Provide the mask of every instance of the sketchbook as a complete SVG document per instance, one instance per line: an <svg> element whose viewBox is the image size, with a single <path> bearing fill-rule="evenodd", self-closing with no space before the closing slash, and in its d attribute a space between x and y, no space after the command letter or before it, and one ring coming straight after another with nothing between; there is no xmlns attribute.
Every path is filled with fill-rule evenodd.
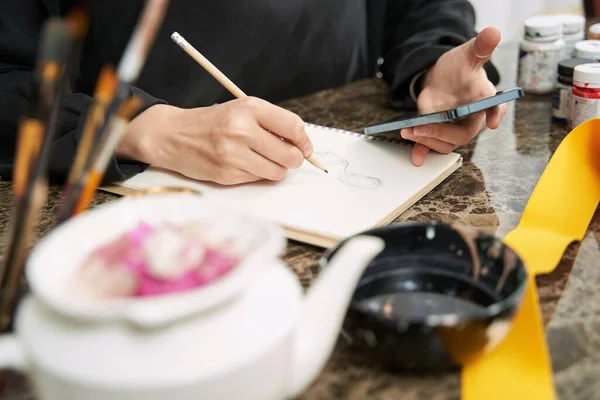
<svg viewBox="0 0 600 400"><path fill-rule="evenodd" d="M290 170L284 180L277 182L261 182L232 186L223 186L193 180L173 172L150 166L143 172L123 182L100 189L122 195L130 195L140 191L157 187L182 187L199 191L209 201L272 221L281 227L288 238L321 247L329 247L350 236L391 222L461 166L462 158L458 153L442 154L430 152L423 167L412 166L410 154L412 146L398 136L369 136L354 132L306 123L306 130L313 143L316 157L330 173L326 174L305 161L301 168Z"/></svg>

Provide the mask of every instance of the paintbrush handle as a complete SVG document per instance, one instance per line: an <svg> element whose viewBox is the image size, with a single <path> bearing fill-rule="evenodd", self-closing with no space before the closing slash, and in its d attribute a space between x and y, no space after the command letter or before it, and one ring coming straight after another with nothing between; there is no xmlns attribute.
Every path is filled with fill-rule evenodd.
<svg viewBox="0 0 600 400"><path fill-rule="evenodd" d="M145 7L124 52L118 68L118 75L121 81L127 83L132 83L137 80L150 50L152 44L166 12L169 0L147 0Z"/></svg>
<svg viewBox="0 0 600 400"><path fill-rule="evenodd" d="M21 284L22 276L33 234L35 225L39 219L39 214L47 196L47 185L43 182L35 182L30 189L31 195L27 197L25 202L18 203L15 208L12 220L9 225L8 238L9 245L6 249L4 256L2 274L0 281L0 331L6 330L11 323L13 316Z"/></svg>

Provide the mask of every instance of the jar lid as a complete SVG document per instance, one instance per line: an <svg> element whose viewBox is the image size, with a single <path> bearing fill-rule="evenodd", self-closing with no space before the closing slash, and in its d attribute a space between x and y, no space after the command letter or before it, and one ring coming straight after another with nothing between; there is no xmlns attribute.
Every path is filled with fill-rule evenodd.
<svg viewBox="0 0 600 400"><path fill-rule="evenodd" d="M544 38L549 39L553 37L560 37L563 32L563 28L562 24L555 16L547 15L540 15L527 18L524 23L525 25L525 37L529 39L540 39Z"/></svg>
<svg viewBox="0 0 600 400"><path fill-rule="evenodd" d="M600 24L594 24L589 27L588 30L589 33L593 33L597 35L600 34Z"/></svg>
<svg viewBox="0 0 600 400"><path fill-rule="evenodd" d="M573 77L575 67L579 65L591 63L592 60L579 58L573 58L569 59L566 59L559 62L558 67L558 72L559 76L561 76L569 78Z"/></svg>
<svg viewBox="0 0 600 400"><path fill-rule="evenodd" d="M573 80L575 85L580 86L589 86L598 87L600 84L600 63L589 63L576 66L574 70Z"/></svg>
<svg viewBox="0 0 600 400"><path fill-rule="evenodd" d="M578 58L582 58L592 60L600 60L600 40L585 40L576 43L575 46L574 57Z"/></svg>
<svg viewBox="0 0 600 400"><path fill-rule="evenodd" d="M566 34L572 34L584 31L585 29L585 25L586 21L584 17L579 15L573 14L559 14L555 16L563 25L563 32Z"/></svg>

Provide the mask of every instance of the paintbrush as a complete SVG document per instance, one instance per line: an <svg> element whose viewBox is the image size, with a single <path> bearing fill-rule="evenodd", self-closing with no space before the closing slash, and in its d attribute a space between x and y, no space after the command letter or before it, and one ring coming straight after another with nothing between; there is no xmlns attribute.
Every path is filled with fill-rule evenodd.
<svg viewBox="0 0 600 400"><path fill-rule="evenodd" d="M118 85L118 79L114 70L111 66L105 66L100 73L93 102L89 109L74 162L70 171L67 181L67 186L73 186L83 172L87 160L88 160L99 129L106 118L106 111L116 94Z"/></svg>
<svg viewBox="0 0 600 400"><path fill-rule="evenodd" d="M174 32L171 36L171 39L182 49L199 64L220 83L234 96L237 98L247 97L248 96L224 74L205 57L196 49L191 45L178 33ZM313 155L306 158L307 161L319 169L327 173L328 172Z"/></svg>
<svg viewBox="0 0 600 400"><path fill-rule="evenodd" d="M132 117L139 109L142 103L140 97L130 97L121 103L118 111L110 117L104 128L105 132L96 140L98 142L86 161L88 166L79 176L77 180L70 189L69 195L63 200L58 217L58 224L64 222L70 218L79 214L87 209L91 203L93 197L103 178L108 164Z"/></svg>
<svg viewBox="0 0 600 400"><path fill-rule="evenodd" d="M93 102L90 106L74 161L70 170L67 180L59 210L59 215L70 215L64 208L72 206L77 201L78 189L81 190L81 185L77 185L84 175L86 166L89 164L93 150L94 144L98 142L100 130L106 119L107 109L115 97L119 82L114 70L111 66L105 66L101 71L97 82L95 94Z"/></svg>
<svg viewBox="0 0 600 400"><path fill-rule="evenodd" d="M108 127L108 131L102 138L102 142L98 147L98 151L95 155L92 166L85 179L85 184L81 195L72 214L77 215L86 210L89 206L97 189L100 185L107 167L116 147L123 135L131 118L138 110L142 103L140 97L132 97L123 102L116 115L112 117Z"/></svg>
<svg viewBox="0 0 600 400"><path fill-rule="evenodd" d="M29 103L29 108L25 113L19 126L18 142L15 160L14 180L15 208L7 234L6 247L0 289L0 330L6 330L11 324L18 295L20 291L21 279L35 224L47 197L46 167L52 141L56 130L62 85L64 74L69 68L73 45L82 39L87 29L87 15L78 8L65 19L50 18L44 25L41 36L41 43L34 74L34 87Z"/></svg>
<svg viewBox="0 0 600 400"><path fill-rule="evenodd" d="M63 70L71 42L70 32L62 20L53 17L44 26L42 34L42 40L33 77L33 85L28 108L22 117L19 126L17 147L15 157L15 166L13 174L14 193L18 200L22 197L28 183L31 179L31 175L35 170L34 166L37 162L41 150L42 140L53 114L53 110L59 90Z"/></svg>
<svg viewBox="0 0 600 400"><path fill-rule="evenodd" d="M124 128L118 134L112 126L115 122L111 115L116 112L118 121L123 120L122 109L127 103L126 110L131 110L126 119L128 121L139 108L139 104L134 110L129 99L129 85L137 81L167 9L169 0L148 0L123 54L117 69L118 87L117 91L108 107L108 112L95 138L91 149L81 149L82 154L88 154L84 161L76 158L70 174L70 181L67 187L67 194L63 199L58 215L57 222L58 224L83 211L82 207L88 207L91 201L87 196L94 194L100 182L87 181L98 174L103 178L110 156L101 168L92 175L92 170L99 167L94 164L101 154L113 154L124 130ZM112 134L111 138L105 140L104 136ZM117 140L113 139L116 134ZM134 101L139 103L139 99Z"/></svg>
<svg viewBox="0 0 600 400"><path fill-rule="evenodd" d="M69 33L68 37L65 37L59 48L62 52L60 60L63 60L58 69L59 73L55 88L55 96L47 101L47 106L51 108L50 120L48 124L40 156L36 170L36 177L46 177L51 146L54 141L59 124L59 110L62 103L61 101L62 93L65 89L65 81L70 78L73 71L77 64L79 55L79 49L87 32L89 22L87 11L87 1L80 1L77 5L72 8L66 18L61 20L61 22ZM50 48L52 46L42 46L41 49Z"/></svg>

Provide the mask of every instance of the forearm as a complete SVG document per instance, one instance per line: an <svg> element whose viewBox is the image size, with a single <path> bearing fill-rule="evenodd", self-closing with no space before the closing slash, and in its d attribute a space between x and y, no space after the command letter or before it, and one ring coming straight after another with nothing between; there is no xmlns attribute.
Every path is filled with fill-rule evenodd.
<svg viewBox="0 0 600 400"><path fill-rule="evenodd" d="M54 182L61 183L66 178L72 165L78 147L92 97L82 93L72 93L63 98L59 112L58 125L55 139L51 145L48 163L48 170L49 178ZM18 123L28 104L27 89L31 79L28 73L16 71L0 76L0 176L4 179L11 179L13 171L18 132ZM105 174L105 183L126 179L131 176L144 170L145 164L137 161L113 157ZM156 104L164 104L165 102L150 95L135 87L130 87L131 94L142 98L142 106L137 114Z"/></svg>
<svg viewBox="0 0 600 400"><path fill-rule="evenodd" d="M51 150L49 174L54 180L61 181L68 175L70 169L79 145L85 122L87 118L87 111L92 101L91 97L80 94L76 94L71 96L64 106L66 116L61 127L62 135L54 141ZM110 183L124 180L144 170L148 166L139 160L119 157L115 154L111 159L104 176L103 183ZM131 117L134 118L141 113L156 104L166 104L163 100L153 97L135 86L129 86L130 95L138 97L142 100L142 105L136 114Z"/></svg>

